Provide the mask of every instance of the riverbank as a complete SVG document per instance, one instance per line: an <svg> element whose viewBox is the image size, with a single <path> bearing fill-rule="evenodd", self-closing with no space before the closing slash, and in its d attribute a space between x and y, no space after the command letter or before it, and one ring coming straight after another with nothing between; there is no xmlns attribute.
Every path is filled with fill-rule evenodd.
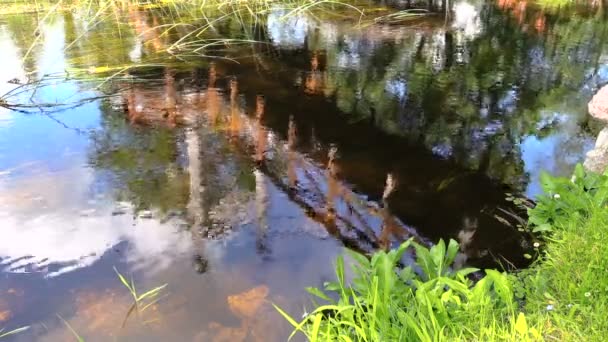
<svg viewBox="0 0 608 342"><path fill-rule="evenodd" d="M608 194L608 176L586 173L578 166L572 179L543 176L544 196L540 198L535 208L529 210L530 217L527 229L538 235L542 242L534 243L540 255L531 268L508 275L492 269L484 270L485 276L475 283L468 278L474 269L451 270L450 266L458 252L458 244L453 240L447 245L442 241L429 249L408 241L397 250L375 253L370 260L353 253L355 277L352 282L345 281L344 261L339 258L336 264L337 283L326 284L325 290L308 289L314 296L329 304L319 306L298 323L280 309L278 309L295 328L294 333L302 332L312 341L341 340L447 341L462 340L489 341L601 341L608 333L603 317L608 307L608 248L604 242L608 234L608 212L605 207ZM417 256L416 264L395 272L402 255L408 248L413 248Z"/></svg>

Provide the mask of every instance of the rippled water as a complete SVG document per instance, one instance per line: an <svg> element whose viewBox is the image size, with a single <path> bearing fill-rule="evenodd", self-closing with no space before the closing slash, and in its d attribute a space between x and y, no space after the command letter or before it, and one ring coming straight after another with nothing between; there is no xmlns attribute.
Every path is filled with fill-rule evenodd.
<svg viewBox="0 0 608 342"><path fill-rule="evenodd" d="M587 118L585 104L597 88L608 81L606 45L607 20L591 8L575 8L559 11L501 2L456 2L450 20L423 19L405 24L378 24L356 29L351 22L317 20L305 15L282 18L283 12L276 10L252 33L269 44L245 44L209 51L224 58L180 56L184 61L160 53L188 33L180 31L162 35L151 27L163 23L163 15L153 10L129 9L123 23L105 23L85 32L79 14L64 13L41 25L39 38L34 38L34 15L0 16L0 93L20 87L13 81L40 80L39 87L8 98L13 103L42 105L0 110L0 328L32 327L14 340L66 341L73 337L68 325L88 341L124 340L265 341L284 340L291 330L271 306L275 302L297 317L310 305L304 287L318 286L333 277L332 263L345 246L364 252L390 247L412 236L427 245L440 238L454 238L461 243L458 265L526 267L530 239L516 228L518 209L505 200L508 193L531 197L540 194L539 171L567 174L592 146L598 126ZM128 314L133 300L114 270L133 278L139 293L167 283L160 300L139 315ZM127 72L118 68L113 82L66 80L65 74L95 73L104 67L140 63ZM217 29L240 39L246 33L227 24Z"/></svg>

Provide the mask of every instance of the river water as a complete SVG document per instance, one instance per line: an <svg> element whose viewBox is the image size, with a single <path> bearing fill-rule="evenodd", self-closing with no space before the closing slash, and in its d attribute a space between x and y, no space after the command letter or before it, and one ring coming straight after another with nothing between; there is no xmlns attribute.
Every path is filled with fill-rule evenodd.
<svg viewBox="0 0 608 342"><path fill-rule="evenodd" d="M592 146L600 126L587 117L586 104L596 90L608 81L608 23L601 5L546 9L526 2L456 2L446 14L409 21L360 25L354 19L295 14L276 8L255 24L232 16L210 27L191 12L177 14L163 7L117 7L114 19L87 19L83 11L63 12L44 19L31 14L0 15L0 91L13 108L0 108L0 329L31 328L9 338L18 341L65 341L75 338L72 329L86 341L285 341L291 330L272 306L277 304L298 319L311 305L304 289L333 279L333 261L347 247L366 253L381 248L390 248L411 237L426 245L451 237L461 243L457 266L516 268L529 264L525 254L533 255L532 238L519 230L516 217L525 215L505 198L512 196L532 198L540 194L540 171L567 176ZM116 273L132 280L139 294L165 284L149 307L132 310L133 298ZM177 15L186 25L164 29Z"/></svg>

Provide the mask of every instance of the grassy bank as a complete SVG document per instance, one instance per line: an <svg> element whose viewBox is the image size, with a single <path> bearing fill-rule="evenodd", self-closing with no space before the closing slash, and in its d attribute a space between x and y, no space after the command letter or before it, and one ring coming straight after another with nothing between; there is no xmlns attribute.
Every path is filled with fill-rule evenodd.
<svg viewBox="0 0 608 342"><path fill-rule="evenodd" d="M313 288L308 289L321 304L301 321L297 322L281 309L277 308L294 326L294 333L303 333L312 341L455 341L603 341L608 333L604 318L608 302L608 246L604 243L608 237L608 212L605 207L608 194L608 175L586 174L579 165L572 179L543 177L543 184L546 195L540 199L536 207L530 210L529 229L539 235L543 242L538 245L541 255L532 267L514 274L507 274L494 270L483 270L484 277L477 281L472 281L469 276L475 269L454 270L450 267L459 249L455 241L441 242L429 249L407 240L398 250L375 253L371 259L352 253L355 278L350 283L345 280L344 262L339 258L336 264L337 281L326 285L324 290ZM410 248L415 249L416 263L403 269L397 266L403 253Z"/></svg>

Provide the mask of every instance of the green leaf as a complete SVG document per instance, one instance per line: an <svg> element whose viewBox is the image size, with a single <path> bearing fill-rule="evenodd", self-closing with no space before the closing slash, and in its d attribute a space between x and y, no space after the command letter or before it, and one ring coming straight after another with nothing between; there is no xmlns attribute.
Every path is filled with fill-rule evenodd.
<svg viewBox="0 0 608 342"><path fill-rule="evenodd" d="M65 319L59 315L57 315L63 322L73 335L76 339L79 342L84 342L84 339L81 337L79 335Z"/></svg>
<svg viewBox="0 0 608 342"><path fill-rule="evenodd" d="M450 239L447 249L447 252L445 260L446 267L450 266L453 262L459 250L459 246L458 242L452 239Z"/></svg>
<svg viewBox="0 0 608 342"><path fill-rule="evenodd" d="M554 192L556 185L553 177L545 171L540 172L540 182L542 187L546 194L547 193L554 193Z"/></svg>
<svg viewBox="0 0 608 342"><path fill-rule="evenodd" d="M468 275L479 271L479 269L477 268L468 267L470 268L465 268L461 269L456 272L459 275L465 277Z"/></svg>
<svg viewBox="0 0 608 342"><path fill-rule="evenodd" d="M348 249L346 249L346 253L352 258L354 259L359 266L364 267L369 267L370 263L369 259L364 255L355 251Z"/></svg>
<svg viewBox="0 0 608 342"><path fill-rule="evenodd" d="M402 243L396 251L394 258L394 260L393 260L395 264L399 261L407 249L410 247L413 240L413 238L411 238L406 241Z"/></svg>
<svg viewBox="0 0 608 342"><path fill-rule="evenodd" d="M307 287L306 290L309 293L315 296L325 300L328 301L332 301L324 292L317 288L313 287Z"/></svg>
<svg viewBox="0 0 608 342"><path fill-rule="evenodd" d="M153 297L155 296L161 291L169 285L165 284L153 289L152 289L141 295L137 298L137 301L140 301L147 298L148 297Z"/></svg>
<svg viewBox="0 0 608 342"><path fill-rule="evenodd" d="M374 268L375 274L378 276L379 284L382 290L383 299L388 300L396 277L395 270L395 266L389 256L383 253L381 253Z"/></svg>
<svg viewBox="0 0 608 342"><path fill-rule="evenodd" d="M446 253L446 249L445 242L441 238L438 243L434 246L431 247L430 251L430 255L432 258L433 263L436 267L436 271L439 276L442 273L443 269L443 263Z"/></svg>
<svg viewBox="0 0 608 342"><path fill-rule="evenodd" d="M326 291L328 291L337 292L341 290L341 285L336 282L327 282L323 284Z"/></svg>
<svg viewBox="0 0 608 342"><path fill-rule="evenodd" d="M553 231L552 230L552 226L548 223L542 223L544 224L536 225L532 228L532 232L536 233L541 232Z"/></svg>
<svg viewBox="0 0 608 342"><path fill-rule="evenodd" d="M575 176L577 181L579 180L583 180L585 177L585 171L583 165L580 163L579 163L575 166L574 175Z"/></svg>
<svg viewBox="0 0 608 342"><path fill-rule="evenodd" d="M528 332L528 328L525 316L524 314L520 312L518 316L516 321L515 328L518 333L523 336L526 336Z"/></svg>
<svg viewBox="0 0 608 342"><path fill-rule="evenodd" d="M415 243L414 246L416 250L417 259L417 263L421 268L424 274L426 279L430 279L435 276L435 271L434 273L435 268L429 250L425 247Z"/></svg>
<svg viewBox="0 0 608 342"><path fill-rule="evenodd" d="M311 335L311 339L313 339L313 340L318 338L319 330L320 326L322 321L323 315L319 314L317 314L314 319L313 324Z"/></svg>

